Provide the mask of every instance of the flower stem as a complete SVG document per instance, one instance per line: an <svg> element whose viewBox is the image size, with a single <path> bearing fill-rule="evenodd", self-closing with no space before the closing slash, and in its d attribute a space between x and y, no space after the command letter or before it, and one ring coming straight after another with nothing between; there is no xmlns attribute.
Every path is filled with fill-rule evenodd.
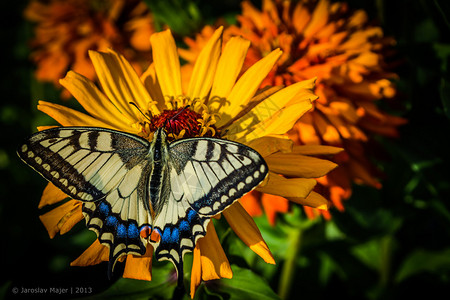
<svg viewBox="0 0 450 300"><path fill-rule="evenodd" d="M279 283L278 288L279 295L281 299L288 299L291 291L294 275L296 268L296 263L301 249L302 243L303 228L297 227L292 230L289 235L290 245L287 250L285 263L284 263L281 271L281 275Z"/></svg>

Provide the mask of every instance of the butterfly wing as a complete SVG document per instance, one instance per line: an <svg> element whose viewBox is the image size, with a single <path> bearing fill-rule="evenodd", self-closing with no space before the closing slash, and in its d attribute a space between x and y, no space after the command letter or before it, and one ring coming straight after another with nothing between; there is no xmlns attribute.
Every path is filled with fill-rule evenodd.
<svg viewBox="0 0 450 300"><path fill-rule="evenodd" d="M83 213L86 219L88 228L96 232L100 242L110 247L110 272L119 257L128 253L141 255L145 253L145 241L140 238L139 231L140 227L151 223L147 199L147 184L151 166L148 155L149 147L149 142L136 136L112 130L100 128L76 127L52 128L33 135L23 144L17 150L19 157L43 176L72 198L83 201Z"/></svg>
<svg viewBox="0 0 450 300"><path fill-rule="evenodd" d="M255 188L267 176L268 168L263 158L254 150L244 145L232 141L210 138L182 139L170 144L170 190L169 200L155 220L155 229L160 232L161 238L159 244L155 245L155 255L158 260L169 260L173 262L177 269L180 279L182 272L183 255L193 250L198 239L206 235L206 227L211 217L221 212L241 197Z"/></svg>

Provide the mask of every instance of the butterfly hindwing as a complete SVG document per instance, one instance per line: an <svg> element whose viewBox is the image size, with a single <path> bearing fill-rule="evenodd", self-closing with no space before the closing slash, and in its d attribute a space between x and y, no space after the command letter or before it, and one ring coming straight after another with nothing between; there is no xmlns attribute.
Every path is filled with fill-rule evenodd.
<svg viewBox="0 0 450 300"><path fill-rule="evenodd" d="M160 231L162 238L155 252L156 258L172 260L178 270L182 270L182 258L185 253L193 250L198 239L206 235L206 227L211 217L221 212L237 200L257 186L267 176L268 168L263 158L254 150L244 145L230 141L212 138L193 138L176 141L170 144L170 162L171 168L169 205L165 207L155 222L155 228Z"/></svg>

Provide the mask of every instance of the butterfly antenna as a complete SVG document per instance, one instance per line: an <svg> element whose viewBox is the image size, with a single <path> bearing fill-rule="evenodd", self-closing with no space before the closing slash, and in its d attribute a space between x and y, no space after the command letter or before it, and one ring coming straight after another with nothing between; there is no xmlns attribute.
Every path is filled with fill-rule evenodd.
<svg viewBox="0 0 450 300"><path fill-rule="evenodd" d="M129 104L134 106L147 120L151 121L151 120L147 115L143 113L139 107L133 102L129 102Z"/></svg>

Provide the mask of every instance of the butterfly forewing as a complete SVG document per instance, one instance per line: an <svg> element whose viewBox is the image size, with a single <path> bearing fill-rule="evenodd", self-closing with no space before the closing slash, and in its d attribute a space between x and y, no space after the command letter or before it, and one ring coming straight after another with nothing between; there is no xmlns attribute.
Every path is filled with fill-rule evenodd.
<svg viewBox="0 0 450 300"><path fill-rule="evenodd" d="M18 148L19 157L72 198L84 201L93 201L103 198L128 171L142 160L148 148L148 142L135 136L99 128L67 127L46 130L35 134Z"/></svg>

